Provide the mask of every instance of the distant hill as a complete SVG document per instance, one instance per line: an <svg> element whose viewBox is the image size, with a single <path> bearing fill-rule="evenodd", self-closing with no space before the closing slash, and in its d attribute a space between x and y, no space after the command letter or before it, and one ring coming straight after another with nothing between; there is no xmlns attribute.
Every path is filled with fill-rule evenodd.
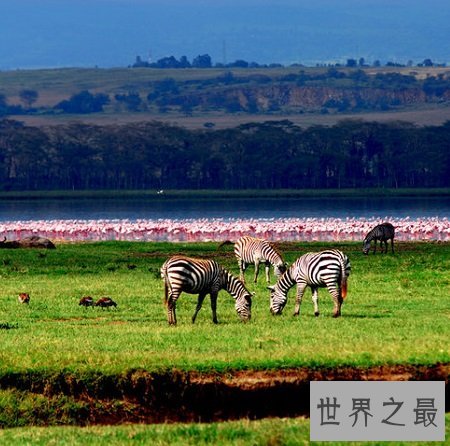
<svg viewBox="0 0 450 446"><path fill-rule="evenodd" d="M316 68L294 67L256 68L159 69L151 68L28 70L0 72L0 117L10 117L34 124L63 123L74 119L100 123L158 120L166 121L181 120L189 122L189 126L229 126L235 123L288 118L297 123L334 123L345 117L378 116L380 120L409 120L421 125L442 123L450 119L450 68L440 67L328 67Z"/></svg>

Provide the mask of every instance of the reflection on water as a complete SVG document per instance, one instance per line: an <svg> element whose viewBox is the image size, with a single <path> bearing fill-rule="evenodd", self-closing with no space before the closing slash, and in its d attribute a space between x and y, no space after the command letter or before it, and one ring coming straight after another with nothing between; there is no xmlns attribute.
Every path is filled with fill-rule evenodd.
<svg viewBox="0 0 450 446"><path fill-rule="evenodd" d="M25 220L87 219L126 219L133 220L140 219L231 218L276 218L339 217L378 218L391 217L404 218L408 216L412 218L431 217L450 218L450 198L416 198L412 197L386 198L331 198L278 199L264 198L240 199L209 199L205 200L193 199L166 199L156 200L134 199L94 199L10 200L0 201L0 221Z"/></svg>

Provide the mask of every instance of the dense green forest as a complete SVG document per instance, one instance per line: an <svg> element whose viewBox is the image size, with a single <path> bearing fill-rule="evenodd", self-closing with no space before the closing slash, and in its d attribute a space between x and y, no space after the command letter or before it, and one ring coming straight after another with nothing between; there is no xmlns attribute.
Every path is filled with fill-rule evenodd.
<svg viewBox="0 0 450 446"><path fill-rule="evenodd" d="M401 122L386 124L357 121L343 121L332 127L317 126L303 129L286 120L243 125L225 130L204 129L193 131L158 122L98 126L78 123L44 127L31 127L17 121L5 119L0 122L0 183L3 190L166 189L269 189L273 188L446 187L450 187L450 122L438 127L416 127L411 124Z"/></svg>

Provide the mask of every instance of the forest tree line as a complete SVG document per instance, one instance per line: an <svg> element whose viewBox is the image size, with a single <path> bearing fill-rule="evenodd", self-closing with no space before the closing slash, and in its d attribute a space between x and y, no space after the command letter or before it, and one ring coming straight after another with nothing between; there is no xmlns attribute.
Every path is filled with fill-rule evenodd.
<svg viewBox="0 0 450 446"><path fill-rule="evenodd" d="M249 62L242 59L238 59L233 62L227 63L216 62L214 65L211 57L208 53L195 57L191 63L185 55L181 56L179 60L174 55L162 57L155 62L145 61L138 55L131 67L136 68L154 68L167 69L210 68L214 67L219 68L272 68L283 67L283 64L277 63L261 64L253 61ZM343 66L352 68L357 67L370 67L365 58L361 57L359 59L353 58L348 58L345 63L323 64L316 64L316 66L343 67ZM435 63L429 58L427 58L417 64L418 67L429 66L446 66L446 63ZM405 64L397 62L387 61L385 65L389 67L411 67L414 65L411 59ZM382 63L378 59L373 61L372 67L381 67ZM295 67L305 67L300 63L294 63L288 66Z"/></svg>
<svg viewBox="0 0 450 446"><path fill-rule="evenodd" d="M412 124L400 122L386 124L360 121L343 121L331 127L317 126L303 129L286 120L242 125L234 128L191 130L158 122L98 126L78 123L45 127L34 127L12 120L5 119L0 122L0 183L2 190L75 190L98 189L243 189L302 188L357 188L450 187L450 121L439 127L417 127Z"/></svg>

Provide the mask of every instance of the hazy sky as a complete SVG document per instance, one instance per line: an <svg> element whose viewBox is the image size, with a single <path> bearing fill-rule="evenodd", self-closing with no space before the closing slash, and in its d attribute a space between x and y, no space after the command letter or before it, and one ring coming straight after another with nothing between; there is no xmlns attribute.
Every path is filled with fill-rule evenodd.
<svg viewBox="0 0 450 446"><path fill-rule="evenodd" d="M428 57L437 62L450 63L450 0L174 0L0 0L0 70L21 68L91 66L107 67L126 66L133 63L137 55L153 61L171 55L178 58L184 54L190 60L200 54L209 54L214 62L232 62L239 59L261 63L279 62L283 64L302 63L310 65L320 62L345 62L347 58L363 57L369 62L376 60L406 62L410 60L417 63Z"/></svg>

